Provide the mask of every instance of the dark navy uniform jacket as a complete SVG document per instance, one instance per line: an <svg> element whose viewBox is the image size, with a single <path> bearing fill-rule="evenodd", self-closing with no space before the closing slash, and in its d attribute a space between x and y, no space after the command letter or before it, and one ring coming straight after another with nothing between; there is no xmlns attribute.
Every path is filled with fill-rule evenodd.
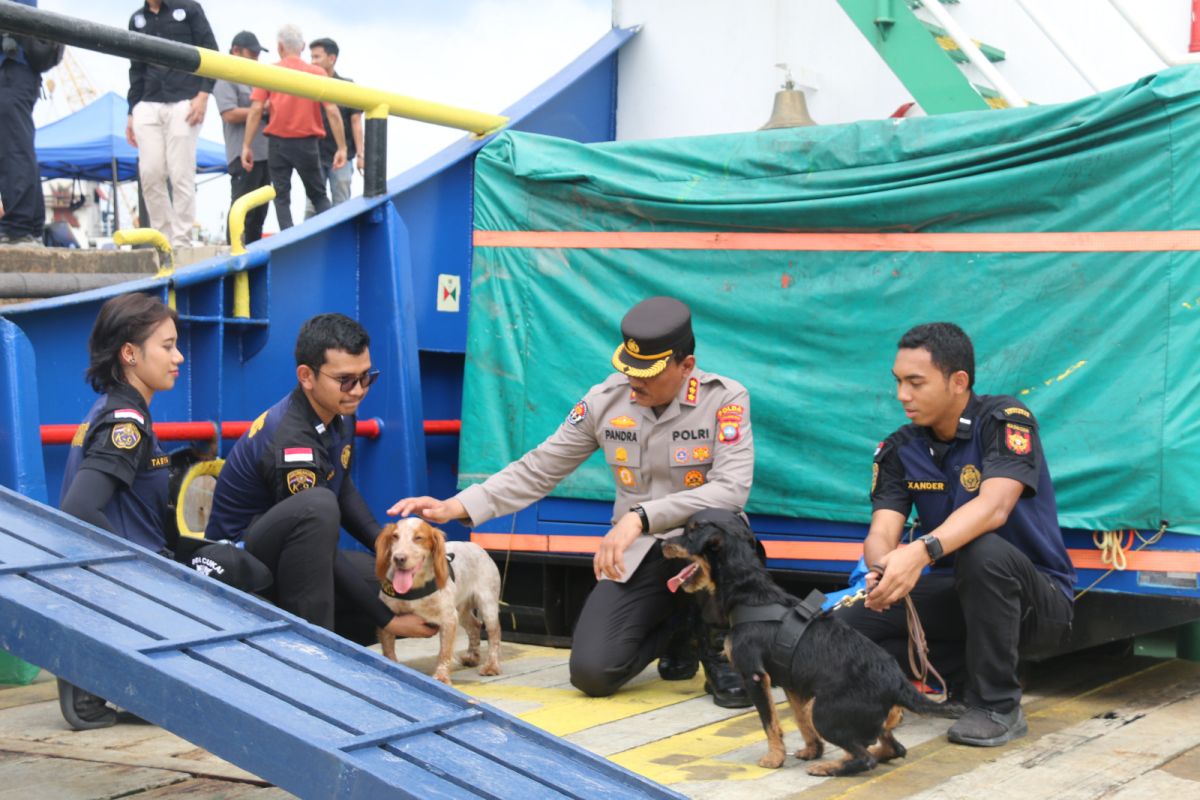
<svg viewBox="0 0 1200 800"><path fill-rule="evenodd" d="M1053 487L1032 412L1013 397L971 394L953 441L939 442L930 429L911 424L899 429L880 445L875 456L871 496L874 509L891 509L907 516L915 504L921 531L932 532L955 510L977 496L982 481L996 476L1020 481L1026 487L1004 526L994 531L1030 558L1035 568L1053 578L1068 597L1072 598L1075 575L1059 528ZM953 570L953 554L940 559L933 567L934 572Z"/></svg>
<svg viewBox="0 0 1200 800"><path fill-rule="evenodd" d="M258 417L244 436L235 444L222 468L214 495L212 511L205 533L207 539L239 541L255 519L279 502L297 493L316 487L326 487L338 496L346 528L368 548L373 547L378 528L373 519L357 525L345 518L347 509L356 512L366 508L349 475L353 458L356 417L337 415L325 426L299 387L291 393Z"/></svg>
<svg viewBox="0 0 1200 800"><path fill-rule="evenodd" d="M98 398L77 430L68 454L60 498L60 505L80 469L92 469L115 477L120 484L103 512L114 527L114 533L158 553L168 551L164 534L168 502L168 458L161 449L153 433L150 412L140 393L126 385L119 385Z"/></svg>

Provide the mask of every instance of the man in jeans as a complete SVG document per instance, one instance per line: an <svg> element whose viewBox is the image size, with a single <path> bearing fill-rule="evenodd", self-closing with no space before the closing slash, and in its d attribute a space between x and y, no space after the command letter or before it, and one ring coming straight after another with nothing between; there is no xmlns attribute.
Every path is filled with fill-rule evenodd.
<svg viewBox="0 0 1200 800"><path fill-rule="evenodd" d="M363 128L362 124L363 112L354 108L339 106L346 138L347 150L346 164L338 169L333 169L332 162L336 148L330 129L327 115L323 112L327 137L320 144L321 159L331 194L332 205L337 205L350 198L352 176L356 165L361 174L364 166ZM319 38L309 44L311 63L323 69L328 76L341 80L352 81L338 74L335 67L340 53L337 42L330 38ZM310 203L306 210L306 219L316 212Z"/></svg>
<svg viewBox="0 0 1200 800"><path fill-rule="evenodd" d="M260 130L253 135L251 150L254 163L250 170L243 169L241 160L242 146L245 139L246 122L251 104L251 86L218 79L214 86L213 95L223 122L226 155L231 184L231 202L269 183L267 140ZM260 53L266 51L252 32L242 31L234 37L230 53L235 56L257 61ZM265 204L252 209L246 214L243 241L245 245L260 240L267 211ZM230 235L227 228L227 243Z"/></svg>
<svg viewBox="0 0 1200 800"><path fill-rule="evenodd" d="M276 217L281 231L293 226L290 204L291 176L293 169L299 175L307 196L318 214L331 206L324 187L324 176L320 160L319 142L326 136L320 108L325 107L336 147L332 164L336 170L346 164L346 147L341 116L334 103L325 103L256 87L251 93L251 106L247 117L242 152L242 166L247 171L252 170L255 162L251 144L262 118L264 106L270 102L270 119L264 131L268 139L268 157L270 180L276 191L275 205ZM303 61L300 56L306 46L301 32L295 25L285 25L278 33L279 66L325 77L325 71Z"/></svg>
<svg viewBox="0 0 1200 800"><path fill-rule="evenodd" d="M149 225L163 234L175 248L189 246L191 230L195 223L195 187L196 145L214 80L144 62L132 61L129 72L127 139L139 152L139 172ZM193 0L147 0L130 18L129 31L216 51L217 43L201 6Z"/></svg>

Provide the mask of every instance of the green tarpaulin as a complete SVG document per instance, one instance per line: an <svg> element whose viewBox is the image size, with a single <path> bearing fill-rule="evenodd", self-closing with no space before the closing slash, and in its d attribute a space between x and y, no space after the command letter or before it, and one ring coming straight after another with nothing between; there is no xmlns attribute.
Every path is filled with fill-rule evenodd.
<svg viewBox="0 0 1200 800"><path fill-rule="evenodd" d="M483 149L476 162L476 228L460 462L462 484L479 481L549 436L589 386L607 377L623 311L650 294L675 294L693 307L700 367L739 379L750 389L758 458L750 511L816 519L866 521L872 454L877 442L906 421L894 397L891 367L899 335L916 323L938 320L956 321L974 338L977 354L977 392L1016 394L1039 418L1064 526L1089 529L1154 528L1164 519L1177 531L1200 534L1200 396L1200 264L1195 235L1038 238L1013 234L1200 231L1200 71L1181 67L1147 78L1132 86L1059 106L678 139L585 145L536 135L505 133ZM544 237L487 242L487 232L909 234L901 237L825 236L820 247L883 248L808 250L808 240L763 236L750 246L786 249L724 249L679 236L637 240L598 236L577 246L543 247ZM558 489L561 496L611 499L611 474L597 457ZM977 234L953 239L910 234Z"/></svg>

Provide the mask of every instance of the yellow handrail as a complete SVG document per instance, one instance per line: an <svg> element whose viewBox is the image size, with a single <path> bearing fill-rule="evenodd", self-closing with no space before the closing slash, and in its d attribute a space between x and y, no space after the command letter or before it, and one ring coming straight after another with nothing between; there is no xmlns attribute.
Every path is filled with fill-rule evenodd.
<svg viewBox="0 0 1200 800"><path fill-rule="evenodd" d="M160 265L155 277L171 277L174 272L173 252L168 239L159 231L149 228L117 230L113 235L114 244L120 246L127 245L152 244L160 253ZM175 291L172 286L168 291L168 304L171 309L176 309Z"/></svg>
<svg viewBox="0 0 1200 800"><path fill-rule="evenodd" d="M481 137L497 132L507 125L508 117L464 109L371 88L364 85L257 62L197 47L201 62L195 73L203 76L262 87L271 90L360 109L377 114L379 106L386 107L387 114L467 130Z"/></svg>
<svg viewBox="0 0 1200 800"><path fill-rule="evenodd" d="M232 256L241 255L247 251L243 241L245 218L250 210L270 202L276 195L274 187L268 185L259 188L240 197L232 204L229 214L229 228ZM234 279L233 316L237 318L248 318L250 314L248 274L243 270L236 273Z"/></svg>

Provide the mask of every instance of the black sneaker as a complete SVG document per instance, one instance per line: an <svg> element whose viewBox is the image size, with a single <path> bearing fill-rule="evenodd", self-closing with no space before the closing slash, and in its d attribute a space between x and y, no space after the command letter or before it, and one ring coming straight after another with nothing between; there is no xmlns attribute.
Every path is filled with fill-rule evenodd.
<svg viewBox="0 0 1200 800"><path fill-rule="evenodd" d="M57 679L60 708L64 718L70 726L76 730L87 730L111 727L117 721L117 712L108 706L104 699L88 692L61 679Z"/></svg>
<svg viewBox="0 0 1200 800"><path fill-rule="evenodd" d="M1028 731L1027 721L1019 703L1012 711L1003 713L991 709L972 707L948 730L947 737L951 742L980 747L995 747L1026 735Z"/></svg>

